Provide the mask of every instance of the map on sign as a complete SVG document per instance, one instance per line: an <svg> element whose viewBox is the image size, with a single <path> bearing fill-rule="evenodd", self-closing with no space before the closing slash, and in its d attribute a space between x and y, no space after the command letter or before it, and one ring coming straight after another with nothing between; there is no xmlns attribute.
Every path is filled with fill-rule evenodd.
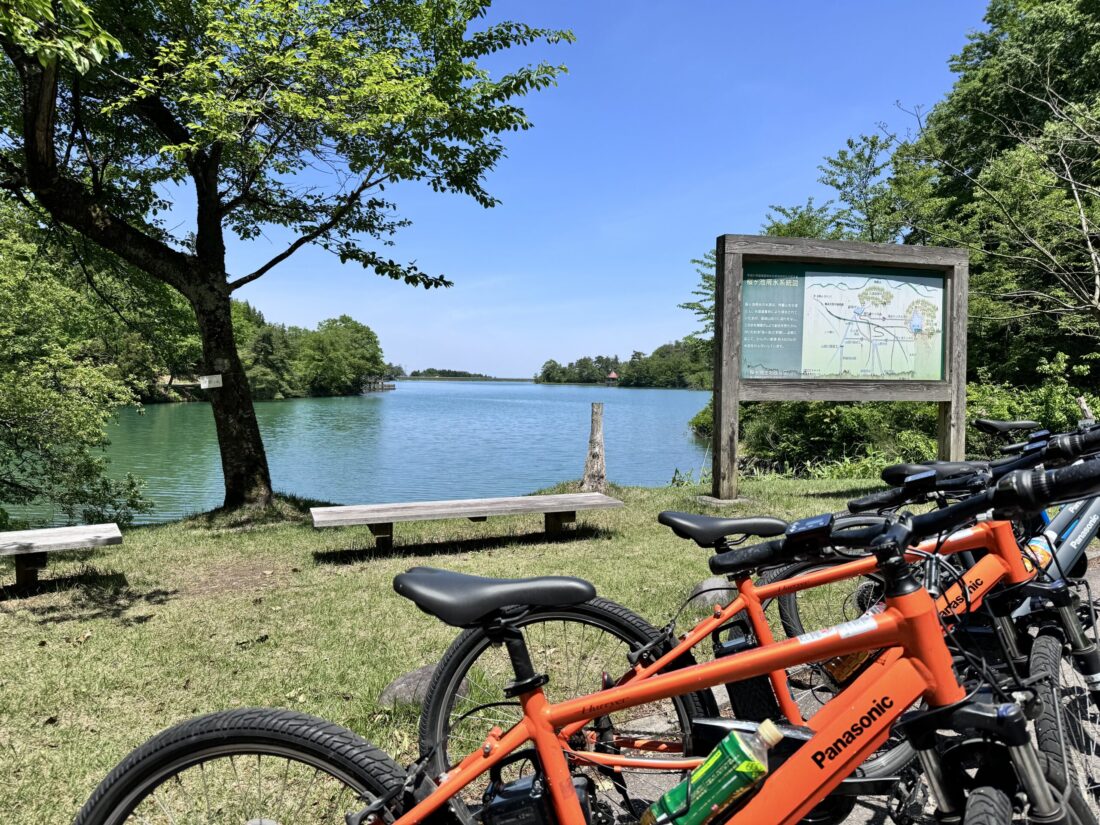
<svg viewBox="0 0 1100 825"><path fill-rule="evenodd" d="M904 380L943 380L943 361L944 277L917 270L890 270L854 267L827 270L806 265L768 264L746 269L743 284L742 348L742 377L749 378Z"/></svg>

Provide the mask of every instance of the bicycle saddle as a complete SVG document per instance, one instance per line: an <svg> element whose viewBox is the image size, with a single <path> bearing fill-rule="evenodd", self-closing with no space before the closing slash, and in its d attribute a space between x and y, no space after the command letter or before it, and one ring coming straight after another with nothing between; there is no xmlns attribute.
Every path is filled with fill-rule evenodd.
<svg viewBox="0 0 1100 825"><path fill-rule="evenodd" d="M726 518L672 511L663 511L658 516L659 523L670 527L676 535L682 538L690 538L702 547L713 547L722 539L731 535L753 536L766 538L782 535L788 526L782 519L770 517Z"/></svg>
<svg viewBox="0 0 1100 825"><path fill-rule="evenodd" d="M880 477L886 483L894 487L901 486L906 478L911 475L935 470L938 482L958 476L963 476L990 469L990 463L986 461L979 461L941 462L937 461L926 464L900 463L888 466L883 469Z"/></svg>
<svg viewBox="0 0 1100 825"><path fill-rule="evenodd" d="M1020 430L1035 430L1041 427L1041 423L1030 420L1020 420L1006 421L980 418L973 421L973 426L981 432L991 435L1001 435Z"/></svg>
<svg viewBox="0 0 1100 825"><path fill-rule="evenodd" d="M570 606L590 600L597 595L592 583L577 578L553 576L523 579L498 579L475 576L431 567L415 567L395 577L393 587L398 594L412 601L418 608L449 625L460 627L478 626L506 606L534 606L543 607Z"/></svg>

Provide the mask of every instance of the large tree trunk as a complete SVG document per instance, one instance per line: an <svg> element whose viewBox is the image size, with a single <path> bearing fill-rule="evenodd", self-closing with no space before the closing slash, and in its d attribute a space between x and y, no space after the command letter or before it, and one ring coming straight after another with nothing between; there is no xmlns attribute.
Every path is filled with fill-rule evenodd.
<svg viewBox="0 0 1100 825"><path fill-rule="evenodd" d="M7 187L19 192L28 187L51 216L187 296L195 312L203 344L205 373L222 375L222 387L209 390L216 425L224 477L226 507L270 504L272 496L270 475L248 383L236 350L232 326L230 294L224 269L225 250L221 224L221 203L217 185L221 147L195 151L187 160L196 188L198 204L195 254L185 253L111 213L88 188L86 179L67 176L58 164L60 142L56 132L60 64L56 58L44 64L8 39L0 36L0 47L15 67L22 86L23 149L26 172L9 162L0 165ZM172 144L189 143L192 135L156 95L144 96L136 105L140 114Z"/></svg>
<svg viewBox="0 0 1100 825"><path fill-rule="evenodd" d="M227 290L211 286L190 290L189 298L196 315L202 341L205 369L208 374L221 374L222 387L208 390L216 426L225 486L224 507L231 508L249 505L265 506L271 503L272 491L269 468L247 379L237 351L232 324L230 295Z"/></svg>

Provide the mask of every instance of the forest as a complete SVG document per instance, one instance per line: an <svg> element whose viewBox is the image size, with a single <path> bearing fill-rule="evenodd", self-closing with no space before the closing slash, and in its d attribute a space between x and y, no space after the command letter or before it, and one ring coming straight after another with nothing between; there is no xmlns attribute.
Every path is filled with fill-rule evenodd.
<svg viewBox="0 0 1100 825"><path fill-rule="evenodd" d="M986 12L987 29L972 33L965 48L949 62L956 79L951 92L927 111L904 111L904 129L881 128L854 137L820 164L818 181L830 194L828 201L774 206L761 225L762 234L962 247L969 250L968 417L1036 417L1056 431L1075 425L1079 414L1075 398L1083 395L1095 408L1100 385L1097 345L1100 323L1100 8L1079 0L994 0ZM799 402L744 405L740 434L747 452L765 467L803 473L867 475L887 459L923 460L934 453L935 409L932 404ZM709 355L714 313L714 252L697 259L698 284L686 307L696 314L701 328L696 334ZM992 446L971 432L967 451L985 455ZM691 422L698 433L710 434L709 407Z"/></svg>

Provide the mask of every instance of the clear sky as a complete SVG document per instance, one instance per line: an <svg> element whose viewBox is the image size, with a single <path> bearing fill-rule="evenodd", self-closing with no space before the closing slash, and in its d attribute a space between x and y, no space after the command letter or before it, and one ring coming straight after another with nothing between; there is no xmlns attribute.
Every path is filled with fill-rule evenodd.
<svg viewBox="0 0 1100 825"><path fill-rule="evenodd" d="M882 121L904 132L912 120L896 107L931 106L952 86L947 58L960 50L969 31L981 27L985 3L972 0L819 0L672 2L610 0L498 1L492 16L574 30L576 44L514 51L494 61L500 67L547 58L569 66L559 86L524 99L534 129L505 136L508 154L488 180L488 190L503 202L489 211L460 196L438 194L416 184L389 191L413 226L401 230L389 255L454 280L453 288L428 292L381 278L318 250L306 249L236 295L256 305L270 321L307 326L345 312L371 326L379 334L387 360L411 370L432 367L469 370L507 377L530 376L550 357L564 363L583 355L644 353L694 330L694 318L675 306L688 298L697 278L689 261L711 247L721 232L756 233L770 204L800 204L809 195L825 198L816 166L849 136L874 131ZM275 237L230 251L230 272L240 274L281 248L286 239Z"/></svg>

